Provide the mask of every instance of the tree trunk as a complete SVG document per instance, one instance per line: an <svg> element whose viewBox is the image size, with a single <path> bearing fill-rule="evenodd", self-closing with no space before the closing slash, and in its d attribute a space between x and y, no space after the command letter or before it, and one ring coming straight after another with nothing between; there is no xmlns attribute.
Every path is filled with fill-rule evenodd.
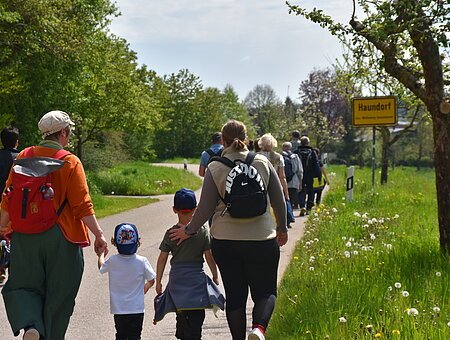
<svg viewBox="0 0 450 340"><path fill-rule="evenodd" d="M82 133L82 129L81 127L77 127L77 136L76 153L77 156L82 162L83 158L83 150Z"/></svg>
<svg viewBox="0 0 450 340"><path fill-rule="evenodd" d="M440 244L442 252L450 253L450 137L450 115L441 113L439 108L439 104L437 104L433 111L429 109L432 113L433 121L433 129L435 149L434 152L437 196L438 210L438 217L440 236Z"/></svg>

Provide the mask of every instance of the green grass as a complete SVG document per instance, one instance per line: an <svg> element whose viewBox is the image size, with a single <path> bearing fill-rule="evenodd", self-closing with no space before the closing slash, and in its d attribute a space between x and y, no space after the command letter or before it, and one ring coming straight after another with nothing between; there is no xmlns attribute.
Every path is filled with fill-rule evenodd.
<svg viewBox="0 0 450 340"><path fill-rule="evenodd" d="M201 185L201 179L183 170L167 167L154 166L148 163L142 162L132 162L117 166L113 168L89 174L89 183L103 194L124 195L151 195L168 194L176 192L179 188L186 187L196 191Z"/></svg>
<svg viewBox="0 0 450 340"><path fill-rule="evenodd" d="M389 184L382 186L378 185L372 192L370 169L355 169L354 201L350 202L344 200L345 192L345 167L330 167L328 172L333 173L332 188L321 206L309 217L303 239L297 244L293 260L287 270L280 286L276 309L267 333L268 339L450 339L450 290L449 261L440 253L434 175L432 171L417 171L411 168L397 168L389 173ZM401 284L400 288L395 287L396 283ZM419 313L414 316L414 308Z"/></svg>
<svg viewBox="0 0 450 340"><path fill-rule="evenodd" d="M157 199L145 197L141 198L129 197L109 197L98 194L93 194L92 197L96 215L97 218L100 218L119 213L128 210L137 208L148 204L153 203L158 201Z"/></svg>

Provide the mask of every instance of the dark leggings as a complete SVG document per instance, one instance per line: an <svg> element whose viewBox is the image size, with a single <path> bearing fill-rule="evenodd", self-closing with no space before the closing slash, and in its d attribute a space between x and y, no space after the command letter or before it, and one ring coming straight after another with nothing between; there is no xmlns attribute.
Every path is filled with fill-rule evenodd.
<svg viewBox="0 0 450 340"><path fill-rule="evenodd" d="M249 288L254 305L252 315L253 325L258 324L266 328L271 317L275 304L277 289L277 274L280 252L276 239L261 241L238 241L213 239L211 247L214 258L219 268L226 293L226 316L233 340L244 340L246 335L246 306Z"/></svg>

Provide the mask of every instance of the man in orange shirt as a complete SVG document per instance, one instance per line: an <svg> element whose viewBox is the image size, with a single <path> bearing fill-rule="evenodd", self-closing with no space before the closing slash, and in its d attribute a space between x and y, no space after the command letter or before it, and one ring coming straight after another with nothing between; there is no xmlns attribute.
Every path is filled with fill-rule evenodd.
<svg viewBox="0 0 450 340"><path fill-rule="evenodd" d="M97 254L107 253L107 242L96 219L83 167L78 157L72 154L63 157L64 164L62 168L52 173L53 202L56 210L68 199L54 226L44 232L32 234L14 232L14 225L12 223L10 276L2 291L7 314L13 333L17 336L23 328L25 340L47 339L52 340L63 340L72 314L84 267L82 248L90 245L88 228L95 237L94 249ZM74 124L66 112L52 111L44 115L39 122L38 127L43 136L43 141L33 148L34 157L52 157L58 151L68 145ZM3 195L1 206L0 233L7 233L10 220L8 210L8 195ZM11 183L11 172L6 185L7 189ZM24 158L23 150L17 158Z"/></svg>

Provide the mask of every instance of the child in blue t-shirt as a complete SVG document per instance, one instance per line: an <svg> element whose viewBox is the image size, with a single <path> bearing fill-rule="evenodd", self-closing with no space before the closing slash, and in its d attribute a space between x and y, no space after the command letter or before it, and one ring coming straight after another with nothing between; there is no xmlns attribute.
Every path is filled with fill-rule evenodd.
<svg viewBox="0 0 450 340"><path fill-rule="evenodd" d="M146 258L136 254L137 249L140 245L140 240L136 226L129 223L123 223L115 227L114 235L111 241L113 245L117 248L119 254L114 255L110 257L105 261L104 254L100 254L98 258L98 266L101 274L109 273L110 305L110 310L114 317L116 333L116 339L120 340L135 339L140 339L141 335L144 316L144 294L154 285L156 274Z"/></svg>

